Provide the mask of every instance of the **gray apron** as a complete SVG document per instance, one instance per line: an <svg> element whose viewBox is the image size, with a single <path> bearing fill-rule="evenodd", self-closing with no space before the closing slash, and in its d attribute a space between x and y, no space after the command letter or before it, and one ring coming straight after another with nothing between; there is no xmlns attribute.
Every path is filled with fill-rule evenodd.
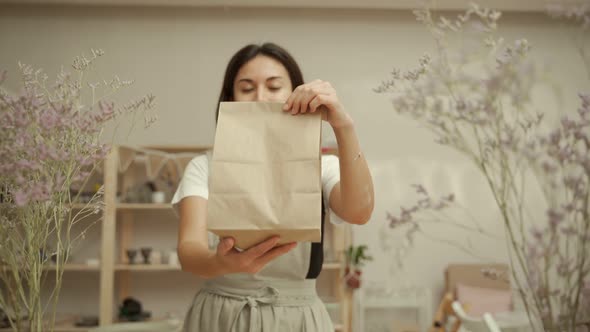
<svg viewBox="0 0 590 332"><path fill-rule="evenodd" d="M189 332L327 332L333 332L334 328L326 308L317 295L315 279L305 279L309 268L311 243L299 243L295 249L271 262L257 274L231 274L206 281L203 287L196 295L185 319L184 331Z"/></svg>

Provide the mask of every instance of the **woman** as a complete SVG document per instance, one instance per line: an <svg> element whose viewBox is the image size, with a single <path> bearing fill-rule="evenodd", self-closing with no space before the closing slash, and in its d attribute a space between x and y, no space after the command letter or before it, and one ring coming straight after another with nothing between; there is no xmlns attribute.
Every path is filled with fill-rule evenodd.
<svg viewBox="0 0 590 332"><path fill-rule="evenodd" d="M315 279L319 275L323 261L322 243L291 243L277 246L278 238L274 237L244 251L234 249L234 238L225 238L214 242L215 248L210 251L207 232L208 156L198 156L190 162L172 202L179 209L180 219L178 251L182 269L208 280L196 296L185 320L185 331L221 332L246 331L282 332L293 331L335 331L327 312L315 291ZM284 102L283 110L295 116L302 116L309 112L320 112L333 129L337 140L339 157L322 157L323 206L327 206L344 221L355 224L365 224L373 211L373 184L366 162L361 152L351 117L346 113L333 88L328 82L318 80L305 84L298 65L287 51L272 43L260 45L248 45L237 52L231 59L227 67L219 101L274 101Z"/></svg>

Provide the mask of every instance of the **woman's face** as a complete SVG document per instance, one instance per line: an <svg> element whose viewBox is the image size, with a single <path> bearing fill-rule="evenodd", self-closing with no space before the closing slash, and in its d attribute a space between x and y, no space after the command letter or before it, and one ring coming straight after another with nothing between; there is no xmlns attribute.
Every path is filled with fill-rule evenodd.
<svg viewBox="0 0 590 332"><path fill-rule="evenodd" d="M254 101L277 102L285 102L292 92L293 88L286 68L278 61L270 57L262 55L258 55L243 65L238 72L235 80L233 89L234 93L234 101Z"/></svg>

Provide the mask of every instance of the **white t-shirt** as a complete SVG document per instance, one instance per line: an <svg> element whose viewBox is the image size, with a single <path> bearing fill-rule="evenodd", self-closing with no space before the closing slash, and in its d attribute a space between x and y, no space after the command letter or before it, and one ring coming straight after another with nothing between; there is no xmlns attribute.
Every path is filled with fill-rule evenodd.
<svg viewBox="0 0 590 332"><path fill-rule="evenodd" d="M199 196L208 200L209 160L208 155L204 154L191 159L185 170L181 181L171 202L176 210L177 205L184 197L193 196ZM333 188L340 180L339 162L337 157L332 155L323 155L321 158L321 180L325 207L329 207L329 197ZM334 213L329 210L330 216L330 222L338 224L343 221Z"/></svg>

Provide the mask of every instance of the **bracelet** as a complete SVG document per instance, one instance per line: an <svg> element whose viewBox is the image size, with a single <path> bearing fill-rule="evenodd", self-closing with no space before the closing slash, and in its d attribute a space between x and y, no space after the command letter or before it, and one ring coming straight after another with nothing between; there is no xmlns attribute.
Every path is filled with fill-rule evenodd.
<svg viewBox="0 0 590 332"><path fill-rule="evenodd" d="M361 157L362 152L360 150L353 160L354 161L355 161Z"/></svg>

